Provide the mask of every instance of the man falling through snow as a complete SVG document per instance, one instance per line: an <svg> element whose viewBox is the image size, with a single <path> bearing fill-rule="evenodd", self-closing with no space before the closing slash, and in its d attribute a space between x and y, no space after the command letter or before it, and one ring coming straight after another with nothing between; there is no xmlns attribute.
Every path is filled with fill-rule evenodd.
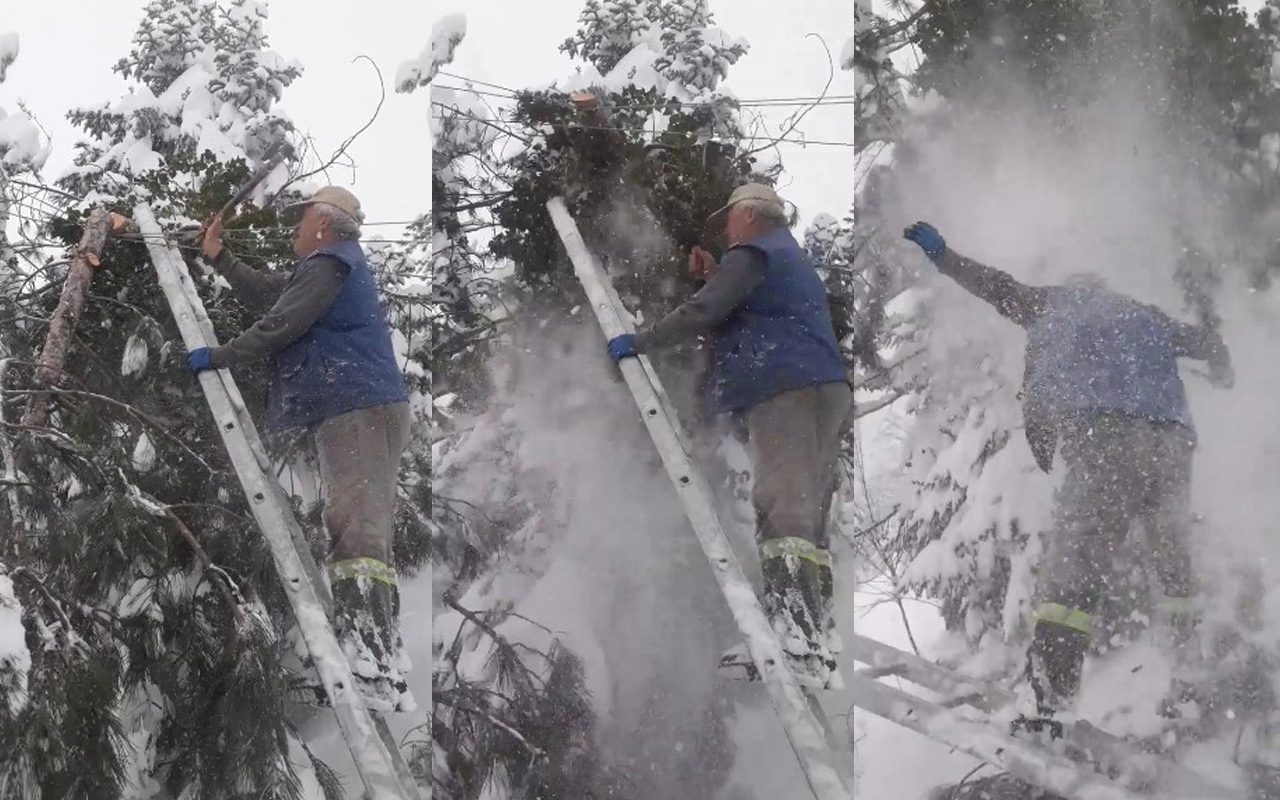
<svg viewBox="0 0 1280 800"><path fill-rule="evenodd" d="M1195 436L1176 358L1207 359L1214 384L1229 388L1233 381L1228 351L1216 332L1175 321L1157 309L1107 290L1097 276L1084 274L1061 286L1026 286L1006 274L950 251L937 229L919 222L904 232L949 278L1028 331L1022 395L1026 436L1040 469L1049 472L1058 440L1067 472L1055 502L1055 529L1037 577L1034 632L1026 671L1036 697L1038 718L1020 720L1015 726L1061 734L1060 716L1071 709L1077 691L1096 613L1103 598L1122 589L1122 578L1113 564L1113 555L1123 552L1132 520L1142 520L1147 536L1147 558L1164 594L1158 605L1171 630L1176 658L1185 667L1194 663L1197 653L1192 603L1193 577L1189 545L1189 484Z"/></svg>
<svg viewBox="0 0 1280 800"><path fill-rule="evenodd" d="M826 516L835 485L841 433L852 404L852 391L837 348L824 285L811 261L789 232L784 203L768 185L748 184L737 188L717 215L726 212L725 235L729 247L718 265L706 250L694 247L689 258L691 272L708 281L696 295L648 330L611 339L608 352L616 360L708 335L711 343L711 404L715 411L737 414L745 420L754 472L753 500L764 585L763 605L801 682L815 688L839 686L834 657L840 648L831 620L832 562L826 539ZM749 665L745 646L738 646L721 661L726 668Z"/></svg>
<svg viewBox="0 0 1280 800"><path fill-rule="evenodd" d="M271 366L268 394L268 425L273 431L308 427L314 434L325 501L323 520L332 542L328 569L335 605L335 631L372 710L411 710L413 704L401 671L408 669L398 631L398 584L391 564L394 505L400 457L409 440L411 419L404 380L393 353L390 330L359 240L362 215L357 198L340 187L323 187L307 201L286 208L281 217L294 226L293 243L298 262L289 274L259 272L245 265L221 242L221 218L209 221L201 249L247 307L266 314L251 327L223 346L193 350L187 359L193 373L267 359Z"/></svg>

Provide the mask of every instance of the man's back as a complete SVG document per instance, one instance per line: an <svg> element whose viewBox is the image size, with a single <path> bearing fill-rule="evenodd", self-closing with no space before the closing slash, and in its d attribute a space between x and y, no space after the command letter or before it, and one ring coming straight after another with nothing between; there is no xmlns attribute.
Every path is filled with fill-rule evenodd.
<svg viewBox="0 0 1280 800"><path fill-rule="evenodd" d="M736 246L757 251L764 257L764 277L712 333L714 383L713 398L720 410L741 410L788 390L847 379L831 322L825 286L810 260L785 228L777 228Z"/></svg>
<svg viewBox="0 0 1280 800"><path fill-rule="evenodd" d="M1127 413L1191 426L1190 416L1176 361L1179 354L1179 325L1157 309L1112 292L1099 288L1046 287L1043 309L1028 326L1027 361L1024 389L1029 403L1060 413L1103 411Z"/></svg>

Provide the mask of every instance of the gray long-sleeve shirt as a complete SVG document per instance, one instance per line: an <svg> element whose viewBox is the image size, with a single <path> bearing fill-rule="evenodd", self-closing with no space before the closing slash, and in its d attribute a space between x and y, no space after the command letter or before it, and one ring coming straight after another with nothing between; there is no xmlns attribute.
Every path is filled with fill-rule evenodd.
<svg viewBox="0 0 1280 800"><path fill-rule="evenodd" d="M635 344L638 352L646 352L671 346L709 332L726 319L733 311L766 277L766 264L763 253L753 248L740 247L728 250L705 285L691 298L651 327L636 334Z"/></svg>
<svg viewBox="0 0 1280 800"><path fill-rule="evenodd" d="M255 313L265 313L255 324L235 338L212 351L212 364L218 368L264 359L292 345L325 314L341 290L349 270L347 265L335 257L324 255L311 258L288 274L261 272L246 265L225 246L213 262L213 268L229 282L237 298Z"/></svg>

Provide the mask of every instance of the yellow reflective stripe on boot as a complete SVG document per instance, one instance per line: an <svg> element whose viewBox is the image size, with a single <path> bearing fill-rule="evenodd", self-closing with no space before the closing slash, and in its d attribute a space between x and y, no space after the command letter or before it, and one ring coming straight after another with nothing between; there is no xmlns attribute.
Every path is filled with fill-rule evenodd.
<svg viewBox="0 0 1280 800"><path fill-rule="evenodd" d="M397 586L397 581L394 569L382 561L367 557L359 557L332 562L328 566L330 581L336 581L361 577L367 577L391 586Z"/></svg>
<svg viewBox="0 0 1280 800"><path fill-rule="evenodd" d="M1056 603L1045 602L1038 605L1035 612L1035 618L1037 622L1043 621L1058 624L1086 634L1091 634L1093 615L1086 612Z"/></svg>
<svg viewBox="0 0 1280 800"><path fill-rule="evenodd" d="M781 537L766 540L760 543L759 549L761 561L777 558L790 555L807 560L821 567L832 569L832 560L830 552L819 548L810 541L797 537Z"/></svg>

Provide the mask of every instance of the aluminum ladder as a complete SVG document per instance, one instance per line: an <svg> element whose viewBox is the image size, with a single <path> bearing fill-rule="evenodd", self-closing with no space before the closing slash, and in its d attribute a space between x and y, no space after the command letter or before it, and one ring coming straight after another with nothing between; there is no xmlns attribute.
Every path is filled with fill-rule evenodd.
<svg viewBox="0 0 1280 800"><path fill-rule="evenodd" d="M353 676L330 623L333 601L289 501L278 481L257 431L231 374L224 369L202 371L197 377L258 525L266 538L279 575L284 584L300 632L313 659L369 800L420 800L422 796L384 719L369 710L356 690ZM187 350L218 345L215 331L181 254L164 234L147 204L135 206L134 217ZM430 787L424 798L430 800Z"/></svg>
<svg viewBox="0 0 1280 800"><path fill-rule="evenodd" d="M710 487L696 466L678 420L662 385L646 356L621 360L619 366L657 451L750 652L815 800L852 800L852 781L838 752L845 749L837 745L816 698L802 688L784 658L782 647L737 559L715 511ZM561 197L553 197L546 205L606 339L634 331L610 280L586 247Z"/></svg>

